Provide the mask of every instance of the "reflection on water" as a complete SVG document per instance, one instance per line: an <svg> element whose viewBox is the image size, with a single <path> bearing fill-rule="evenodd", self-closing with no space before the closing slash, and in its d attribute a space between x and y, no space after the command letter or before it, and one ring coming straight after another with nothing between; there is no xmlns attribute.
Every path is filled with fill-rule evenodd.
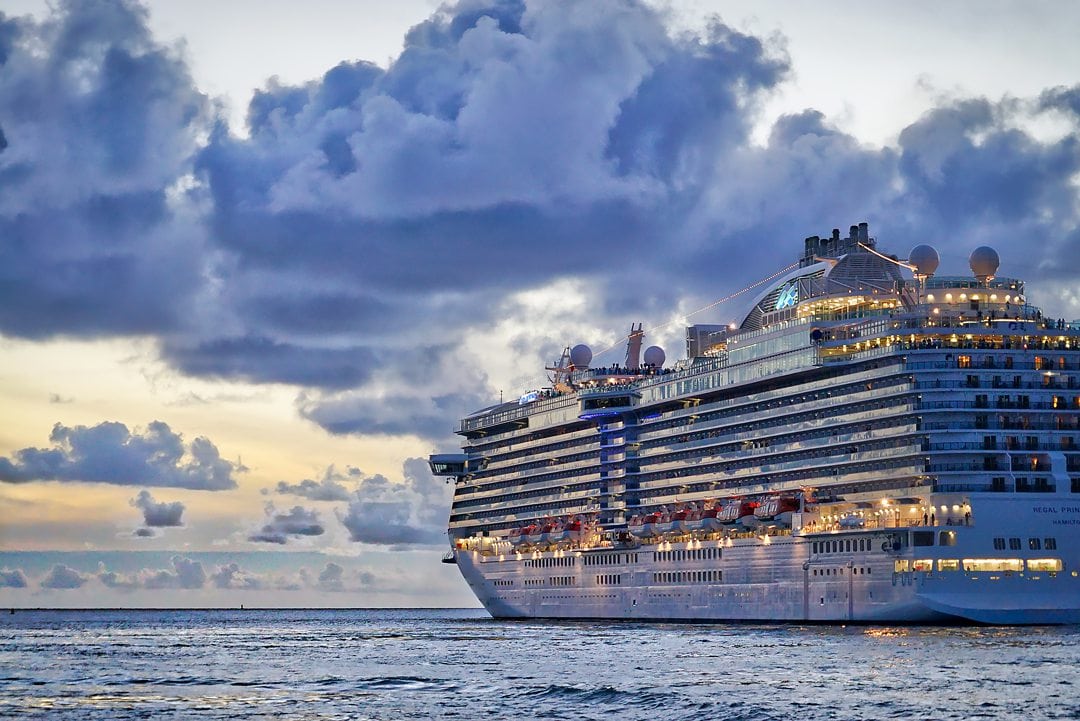
<svg viewBox="0 0 1080 721"><path fill-rule="evenodd" d="M1080 628L1032 628L692 625L496 622L479 611L364 611L173 611L23 612L0 619L0 717L65 719L206 718L320 719L535 718L564 719L871 719L875 718L998 719L1074 718L1080 716Z"/></svg>

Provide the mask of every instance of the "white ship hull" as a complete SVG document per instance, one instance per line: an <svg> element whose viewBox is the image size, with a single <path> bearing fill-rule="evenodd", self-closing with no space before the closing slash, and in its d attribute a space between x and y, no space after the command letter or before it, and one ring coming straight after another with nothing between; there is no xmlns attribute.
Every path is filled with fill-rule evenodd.
<svg viewBox="0 0 1080 721"><path fill-rule="evenodd" d="M976 512L996 521L990 528L966 525L849 530L801 535L700 540L639 545L635 547L520 553L460 549L455 552L457 566L484 607L496 618L591 619L668 621L763 622L1058 624L1080 623L1080 578L1074 569L1080 568L1080 504L1066 497L1021 501L989 495L972 499ZM1063 571L965 571L964 559L987 559L996 537L1022 539L1025 551L1004 551L996 554L1023 563L1047 554L1029 550L1029 538L1055 538ZM956 546L912 547L911 532L955 533ZM813 552L834 541L870 550ZM938 571L941 560L960 562L958 570ZM912 570L915 561L930 562L932 571ZM896 538L905 537L902 549L893 549Z"/></svg>

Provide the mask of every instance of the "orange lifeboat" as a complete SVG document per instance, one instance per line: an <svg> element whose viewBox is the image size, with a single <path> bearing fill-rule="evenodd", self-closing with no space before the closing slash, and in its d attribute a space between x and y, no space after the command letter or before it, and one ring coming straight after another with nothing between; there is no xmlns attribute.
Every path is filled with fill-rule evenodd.
<svg viewBox="0 0 1080 721"><path fill-rule="evenodd" d="M759 525L763 524L774 525L790 525L792 514L799 510L799 502L797 498L786 496L775 496L763 500L754 511L754 516Z"/></svg>

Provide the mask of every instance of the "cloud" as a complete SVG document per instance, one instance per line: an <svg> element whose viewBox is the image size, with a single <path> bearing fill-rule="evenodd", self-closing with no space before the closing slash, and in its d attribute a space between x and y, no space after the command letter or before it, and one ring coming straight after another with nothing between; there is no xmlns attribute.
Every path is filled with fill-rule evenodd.
<svg viewBox="0 0 1080 721"><path fill-rule="evenodd" d="M61 334L87 336L157 333L181 326L185 306L203 283L201 234L184 209L179 189L190 175L193 157L210 116L210 102L195 89L186 66L176 52L154 41L146 27L147 9L130 0L62 2L45 20L0 18L0 118L4 119L0 155L0 261L0 333L37 339Z"/></svg>
<svg viewBox="0 0 1080 721"><path fill-rule="evenodd" d="M0 569L0 588L25 588L28 586L27 579L24 573L21 569L10 569L6 568Z"/></svg>
<svg viewBox="0 0 1080 721"><path fill-rule="evenodd" d="M339 565L329 561L318 577L318 585L325 590L340 591L344 591L343 578L344 569Z"/></svg>
<svg viewBox="0 0 1080 721"><path fill-rule="evenodd" d="M219 567L209 578L214 587L221 589L233 589L258 590L264 587L262 581L257 576L247 573L236 563L230 563Z"/></svg>
<svg viewBox="0 0 1080 721"><path fill-rule="evenodd" d="M149 589L166 589L170 588L189 589L198 589L204 587L206 580L206 574L201 563L181 556L171 557L172 569L162 569L149 573L142 578L142 585Z"/></svg>
<svg viewBox="0 0 1080 721"><path fill-rule="evenodd" d="M174 502L156 502L148 491L144 489L129 503L134 507L142 511L144 518L144 525L149 528L168 527L175 527L183 525L182 516L185 509L184 504L178 501Z"/></svg>
<svg viewBox="0 0 1080 721"><path fill-rule="evenodd" d="M175 555L171 560L172 569L144 568L126 574L110 570L101 562L93 576L106 588L122 592L145 591L168 591L180 589L194 590L207 589L249 591L269 590L278 591L298 591L306 589L330 592L345 592L372 588L376 583L376 577L371 572L360 569L348 569L329 561L317 575L303 566L292 575L269 571L260 573L245 568L238 562L228 562L215 565L212 571L207 574L201 562ZM91 576L76 573L85 583Z"/></svg>
<svg viewBox="0 0 1080 721"><path fill-rule="evenodd" d="M132 531L132 536L140 538L152 538L157 536L157 533L151 528L141 527L143 528L138 528Z"/></svg>
<svg viewBox="0 0 1080 721"><path fill-rule="evenodd" d="M346 480L351 477L356 477L351 473L357 469L349 469L350 475L343 475L337 472L334 466L328 466L321 480L305 479L296 484L290 484L284 481L277 482L276 493L300 496L309 500L318 501L347 501L351 498L349 492L339 481Z"/></svg>
<svg viewBox="0 0 1080 721"><path fill-rule="evenodd" d="M186 335L162 346L166 359L190 373L306 385L313 389L297 404L303 416L334 432L445 437L454 415L488 403L487 379L459 355L462 330L489 322L503 293L543 284L568 271L585 276L608 272L612 237L628 258L666 241L671 193L688 182L682 174L704 154L737 145L748 136L751 108L786 73L786 62L757 39L713 22L701 36L673 36L656 12L632 1L527 6L519 2L467 3L440 11L408 33L403 54L386 71L365 62L341 64L302 86L269 85L252 100L246 139L217 129L196 161L212 200L214 238L236 260L217 298L241 333Z"/></svg>
<svg viewBox="0 0 1080 721"><path fill-rule="evenodd" d="M307 569L301 569L300 576L304 584L317 590L336 593L350 592L362 590L371 590L377 583L376 576L369 571L354 569L347 570L339 564L334 562L328 562L315 578Z"/></svg>
<svg viewBox="0 0 1080 721"><path fill-rule="evenodd" d="M283 513L276 513L273 505L268 503L265 508L266 514L270 519L259 531L249 535L248 540L261 543L285 544L292 537L322 535L325 531L324 527L319 523L318 512L314 510L309 510L299 506L294 506L290 511Z"/></svg>
<svg viewBox="0 0 1080 721"><path fill-rule="evenodd" d="M132 432L121 422L104 422L94 427L54 425L50 437L53 447L48 449L26 448L16 451L11 458L0 457L0 481L15 483L39 481L88 482L182 488L198 490L224 490L237 487L233 476L236 466L222 459L215 444L201 436L185 446L181 436L173 432L165 422L153 421L142 433Z"/></svg>
<svg viewBox="0 0 1080 721"><path fill-rule="evenodd" d="M67 590L81 588L89 579L89 577L63 564L55 564L47 575L41 580L39 585L43 588Z"/></svg>
<svg viewBox="0 0 1080 721"><path fill-rule="evenodd" d="M338 513L338 518L349 532L351 540L363 543L396 547L419 545L439 545L446 541L444 528L449 506L449 493L445 484L432 476L424 460L411 457L403 466L404 482L394 483L380 475L370 476L361 481L346 510Z"/></svg>

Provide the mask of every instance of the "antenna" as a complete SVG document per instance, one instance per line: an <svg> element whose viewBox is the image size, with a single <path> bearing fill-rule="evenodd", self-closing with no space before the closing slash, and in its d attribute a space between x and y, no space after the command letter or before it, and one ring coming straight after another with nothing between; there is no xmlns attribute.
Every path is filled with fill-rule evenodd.
<svg viewBox="0 0 1080 721"><path fill-rule="evenodd" d="M638 323L636 329L632 322L628 337L625 363L625 367L632 371L637 371L640 367L641 348L644 335L643 327L642 323Z"/></svg>

